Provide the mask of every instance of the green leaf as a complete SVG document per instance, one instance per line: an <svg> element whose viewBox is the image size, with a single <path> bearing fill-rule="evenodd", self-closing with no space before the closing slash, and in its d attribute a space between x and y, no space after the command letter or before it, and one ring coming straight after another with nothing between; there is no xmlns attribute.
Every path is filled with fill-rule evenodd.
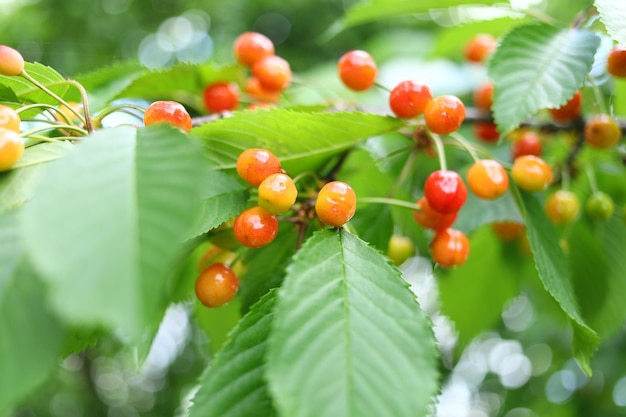
<svg viewBox="0 0 626 417"><path fill-rule="evenodd" d="M165 287L195 216L201 191L199 182L189 180L205 175L205 161L197 144L178 130L165 125L138 130L128 127L101 130L77 145L71 153L48 166L35 191L36 196L24 208L23 222L27 248L43 278L50 286L50 297L55 310L67 321L75 325L117 327L134 340L139 340L146 330L158 323L168 304Z"/></svg>
<svg viewBox="0 0 626 417"><path fill-rule="evenodd" d="M462 231L468 233L484 224L500 221L511 221L523 223L522 216L510 192L508 192L496 200L487 200L476 197L473 193L469 193L465 204L463 210L459 211L457 219L454 224L454 228Z"/></svg>
<svg viewBox="0 0 626 417"><path fill-rule="evenodd" d="M77 75L76 80L81 83L88 92L90 97L90 105L93 110L99 109L114 99L120 92L126 88L137 78L148 70L136 61L124 61L117 62L109 66L98 69L88 73Z"/></svg>
<svg viewBox="0 0 626 417"><path fill-rule="evenodd" d="M241 319L240 297L236 297L226 305L216 308L208 308L196 300L194 304L194 318L199 327L205 334L209 340L210 352L213 354L217 353L228 339L229 334Z"/></svg>
<svg viewBox="0 0 626 417"><path fill-rule="evenodd" d="M254 305L233 331L228 341L200 379L200 388L193 399L193 404L189 410L189 417L224 417L275 416L265 380L265 358L276 299L276 291L272 290Z"/></svg>
<svg viewBox="0 0 626 417"><path fill-rule="evenodd" d="M623 302L623 295L626 291L626 280L624 274L626 267L626 227L622 219L616 215L607 221L596 225L593 229L583 221L577 222L570 239L568 239L575 287L580 300L583 315L603 339L612 336L623 324L626 317L626 306Z"/></svg>
<svg viewBox="0 0 626 417"><path fill-rule="evenodd" d="M500 322L502 310L507 301L519 294L520 281L523 269L523 261L510 245L505 245L494 235L489 227L483 227L470 236L470 255L467 261L462 267L451 269L437 269L438 281L442 310L455 324L462 345L469 343L473 338L482 332L492 329Z"/></svg>
<svg viewBox="0 0 626 417"><path fill-rule="evenodd" d="M591 32L577 29L561 29L545 24L538 23L515 27L503 39L488 64L489 77L494 85L494 98L493 113L501 134L506 134L539 110L547 108L556 108L566 103L583 84L593 62L595 52L601 40Z"/></svg>
<svg viewBox="0 0 626 417"><path fill-rule="evenodd" d="M73 145L67 142L55 142L53 143L43 143L26 149L21 159L15 164L11 170L0 173L0 212L1 212L20 205L32 197L33 189L35 183L45 163L62 157L68 151L73 148Z"/></svg>
<svg viewBox="0 0 626 417"><path fill-rule="evenodd" d="M626 44L626 28L624 25L624 21L626 21L626 3L620 0L595 0L595 5L598 11L601 20L606 27L608 32L614 40L621 44Z"/></svg>
<svg viewBox="0 0 626 417"><path fill-rule="evenodd" d="M268 354L268 380L275 404L281 415L293 417L316 416L346 417L392 416L396 417L425 415L437 387L437 350L430 324L399 272L385 257L356 237L343 231L323 230L308 240L294 258L279 294Z"/></svg>
<svg viewBox="0 0 626 417"><path fill-rule="evenodd" d="M57 319L51 315L46 306L42 284L24 261L24 255L19 233L18 212L12 211L0 215L0 363L2 367L0 374L0 415L3 415L21 402L27 394L43 382L46 377L57 367L65 331Z"/></svg>
<svg viewBox="0 0 626 417"><path fill-rule="evenodd" d="M21 104L41 103L54 105L59 104L57 100L48 95L23 77L19 76L13 76L11 77L0 75L0 84L4 85L12 90ZM63 76L50 67L37 63L33 63L25 62L25 69L29 75L58 95L62 98L64 98L70 87ZM29 110L20 114L22 119L32 117L43 110Z"/></svg>
<svg viewBox="0 0 626 417"><path fill-rule="evenodd" d="M191 232L190 237L194 237L206 232L218 226L222 223L236 216L246 208L247 201L249 196L247 190L240 183L230 176L222 172L214 170L208 170L203 185L202 206Z"/></svg>
<svg viewBox="0 0 626 417"><path fill-rule="evenodd" d="M598 346L599 340L598 335L585 322L581 314L572 284L568 261L559 244L559 235L552 224L548 219L535 195L520 191L522 208L525 213L526 226L531 250L534 256L537 270L540 278L545 288L558 303L570 320L573 331L573 350L574 356L581 368L587 375L591 375L590 360Z"/></svg>
<svg viewBox="0 0 626 417"><path fill-rule="evenodd" d="M297 112L279 109L273 109L264 111L251 111L235 112L233 116L205 124L193 130L194 135L198 136L203 140L210 159L220 169L233 169L240 153L247 148L260 147L269 149L280 158L283 168L293 177L303 172L318 169L334 156L369 137L395 130L403 126L404 122L395 118L357 112L315 113Z"/></svg>

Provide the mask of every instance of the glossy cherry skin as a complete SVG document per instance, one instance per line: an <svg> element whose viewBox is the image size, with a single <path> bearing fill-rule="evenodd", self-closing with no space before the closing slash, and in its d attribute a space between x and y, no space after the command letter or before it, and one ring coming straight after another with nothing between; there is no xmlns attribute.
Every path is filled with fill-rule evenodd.
<svg viewBox="0 0 626 417"><path fill-rule="evenodd" d="M18 76L23 72L24 68L24 60L20 52L8 46L4 45L0 45L0 74L7 76Z"/></svg>
<svg viewBox="0 0 626 417"><path fill-rule="evenodd" d="M463 265L466 261L469 255L470 246L469 241L465 234L457 230L448 228L437 232L431 242L430 247L431 256L434 262L443 267L447 268L459 266Z"/></svg>
<svg viewBox="0 0 626 417"><path fill-rule="evenodd" d="M541 191L548 187L552 181L553 177L553 172L551 167L542 159L533 155L524 155L515 159L510 173L512 178L518 187L526 191Z"/></svg>
<svg viewBox="0 0 626 417"><path fill-rule="evenodd" d="M205 107L209 113L215 113L235 110L239 103L239 90L236 84L228 82L218 82L208 85L203 92L203 99Z"/></svg>
<svg viewBox="0 0 626 417"><path fill-rule="evenodd" d="M315 211L320 221L326 225L334 227L341 227L351 219L355 213L356 209L356 194L352 188L347 183L340 181L331 181L323 186L320 190L317 197L315 205Z"/></svg>
<svg viewBox="0 0 626 417"><path fill-rule="evenodd" d="M449 228L456 220L458 213L454 212L447 214L443 214L432 209L425 197L421 197L416 203L418 209L413 211L413 217L416 223L422 227L436 231Z"/></svg>
<svg viewBox="0 0 626 417"><path fill-rule="evenodd" d="M18 113L12 108L4 105L0 105L0 127L8 129L18 133L20 132L21 119Z"/></svg>
<svg viewBox="0 0 626 417"><path fill-rule="evenodd" d="M289 210L295 202L297 197L297 189L293 180L288 175L281 173L276 173L269 176L262 181L258 188L258 203L261 207L274 214L281 214Z"/></svg>
<svg viewBox="0 0 626 417"><path fill-rule="evenodd" d="M389 98L389 105L392 111L397 117L407 119L413 118L423 113L427 105L432 99L432 95L429 87L423 84L409 80L400 82L390 93Z"/></svg>
<svg viewBox="0 0 626 417"><path fill-rule="evenodd" d="M432 209L443 214L455 213L459 211L465 202L467 197L467 189L461 177L457 172L449 170L438 170L431 173L427 178L424 187L424 195Z"/></svg>
<svg viewBox="0 0 626 417"><path fill-rule="evenodd" d="M233 45L233 52L237 61L243 65L250 67L256 62L268 56L274 55L275 51L273 42L266 36L257 32L245 32L238 36Z"/></svg>
<svg viewBox="0 0 626 417"><path fill-rule="evenodd" d="M172 101L156 101L149 105L144 114L144 123L146 127L157 123L167 123L179 128L187 132L191 131L192 125L192 121L190 115L182 104Z"/></svg>
<svg viewBox="0 0 626 417"><path fill-rule="evenodd" d="M251 148L243 151L238 157L236 164L236 171L240 177L253 186L259 186L264 179L273 174L281 172L281 164L279 159L269 150L261 148Z"/></svg>
<svg viewBox="0 0 626 417"><path fill-rule="evenodd" d="M248 96L253 99L263 102L273 103L277 102L280 98L280 92L268 91L263 88L259 81L256 77L251 77L247 79L244 90Z"/></svg>
<svg viewBox="0 0 626 417"><path fill-rule="evenodd" d="M285 89L291 84L292 74L289 63L284 59L276 55L272 55L264 58L254 63L252 67L252 73L258 80L263 89L269 92L279 92Z"/></svg>
<svg viewBox="0 0 626 417"><path fill-rule="evenodd" d="M466 116L466 110L464 104L458 97L450 95L443 95L435 98L429 102L424 112L425 120L427 125L431 132L442 135L451 133L459 129Z"/></svg>
<svg viewBox="0 0 626 417"><path fill-rule="evenodd" d="M377 75L377 68L376 63L368 52L360 50L353 50L344 54L338 61L338 73L339 77L346 87L354 91L363 91L369 89L374 85Z"/></svg>
<svg viewBox="0 0 626 417"><path fill-rule="evenodd" d="M22 156L25 150L25 146L20 134L12 130L6 128L0 127L0 172L10 169Z"/></svg>
<svg viewBox="0 0 626 417"><path fill-rule="evenodd" d="M611 75L615 77L622 78L626 78L626 47L622 45L616 45L610 52L607 58L607 72Z"/></svg>
<svg viewBox="0 0 626 417"><path fill-rule="evenodd" d="M267 245L273 241L277 234L278 230L278 220L275 215L258 206L243 211L235 220L233 227L233 233L238 242L244 246L252 248L259 248Z"/></svg>
<svg viewBox="0 0 626 417"><path fill-rule="evenodd" d="M196 280L194 289L198 300L204 305L211 308L215 308L220 307L228 303L237 293L239 286L239 281L237 277L230 267L222 263L214 263L202 271Z"/></svg>
<svg viewBox="0 0 626 417"><path fill-rule="evenodd" d="M467 173L467 184L471 191L479 198L490 200L495 199L503 195L508 190L509 180L506 171L500 163L494 160L482 159L475 162L470 168Z"/></svg>

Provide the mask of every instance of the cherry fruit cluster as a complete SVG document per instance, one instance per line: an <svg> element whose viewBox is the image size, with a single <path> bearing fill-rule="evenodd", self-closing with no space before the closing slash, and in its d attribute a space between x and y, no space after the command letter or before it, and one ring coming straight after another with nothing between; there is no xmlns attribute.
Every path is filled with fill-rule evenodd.
<svg viewBox="0 0 626 417"><path fill-rule="evenodd" d="M292 74L289 62L275 54L275 47L272 41L266 36L257 32L243 32L235 41L233 45L233 54L237 62L249 70L250 74L245 83L244 90L248 97L252 102L247 108L252 108L271 104L279 100L281 92L291 84ZM217 81L206 86L203 91L203 100L206 110L210 113L216 113L236 110L241 103L240 88L234 81Z"/></svg>

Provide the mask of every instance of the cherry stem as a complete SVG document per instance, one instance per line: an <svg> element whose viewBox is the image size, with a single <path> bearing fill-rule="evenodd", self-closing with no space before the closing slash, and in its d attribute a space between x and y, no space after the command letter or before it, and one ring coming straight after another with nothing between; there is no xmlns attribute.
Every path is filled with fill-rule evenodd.
<svg viewBox="0 0 626 417"><path fill-rule="evenodd" d="M419 151L415 148L412 148L411 152L410 152L406 161L402 169L391 190L388 195L389 197L393 197L396 193L409 174L415 160Z"/></svg>
<svg viewBox="0 0 626 417"><path fill-rule="evenodd" d="M588 81L592 88L594 94L595 102L596 103L594 103L602 114L608 114L606 107L604 100L603 102L602 94L598 86L595 82L592 77L588 77Z"/></svg>
<svg viewBox="0 0 626 417"><path fill-rule="evenodd" d="M461 135L456 132L452 132L449 136L453 138L459 143L461 144L464 149L468 152L474 161L478 161L480 158L477 153L473 145L472 145L464 139Z"/></svg>
<svg viewBox="0 0 626 417"><path fill-rule="evenodd" d="M391 92L391 89L377 82L375 82L374 85L378 88L389 93Z"/></svg>
<svg viewBox="0 0 626 417"><path fill-rule="evenodd" d="M52 97L60 103L64 105L73 113L78 117L80 121L86 125L86 121L84 116L78 111L71 106L63 99L55 93L42 84L34 78L24 69L20 75L27 80L46 93Z"/></svg>
<svg viewBox="0 0 626 417"><path fill-rule="evenodd" d="M299 221L298 224L298 233L296 245L296 251L297 251L301 248L308 225L308 221Z"/></svg>
<svg viewBox="0 0 626 417"><path fill-rule="evenodd" d="M143 120L142 114L145 112L145 109L140 106L129 104L122 104L120 105L113 106L104 110L98 114L97 118L100 122L106 117L116 112L122 112L128 114L137 118ZM141 115L139 115L129 110L134 110L138 111Z"/></svg>
<svg viewBox="0 0 626 417"><path fill-rule="evenodd" d="M413 203L401 200L391 198L381 197L363 197L357 199L357 204L383 204L395 206L400 207L409 208L413 210L417 210L417 206Z"/></svg>
<svg viewBox="0 0 626 417"><path fill-rule="evenodd" d="M44 132L50 130L57 129L61 129L66 130L75 131L79 133L83 136L87 136L87 132L83 129L79 127L72 125L68 125L70 124L64 125L55 124L53 125L49 125L32 129L23 133L22 136L25 137L29 137L41 132Z"/></svg>
<svg viewBox="0 0 626 417"><path fill-rule="evenodd" d="M68 80L68 83L73 86L79 91L83 105L84 119L86 131L90 133L94 131L93 127L89 106L87 93L83 85L78 82L74 80Z"/></svg>
<svg viewBox="0 0 626 417"><path fill-rule="evenodd" d="M586 174L593 194L598 192L598 187L595 172L591 166L587 165L585 169Z"/></svg>
<svg viewBox="0 0 626 417"><path fill-rule="evenodd" d="M432 133L431 134L432 138L436 148L440 164L440 169L444 171L448 170L447 169L447 163L445 157L445 153L443 143L439 135Z"/></svg>

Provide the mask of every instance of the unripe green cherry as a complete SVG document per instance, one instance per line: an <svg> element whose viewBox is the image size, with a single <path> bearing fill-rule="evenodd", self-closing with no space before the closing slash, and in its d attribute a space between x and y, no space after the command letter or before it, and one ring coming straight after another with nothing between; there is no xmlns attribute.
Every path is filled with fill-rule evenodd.
<svg viewBox="0 0 626 417"><path fill-rule="evenodd" d="M281 173L276 173L268 176L262 181L258 188L258 202L259 206L272 213L277 214L281 214L289 210L296 200L297 196L297 190L294 182L288 175Z"/></svg>
<svg viewBox="0 0 626 417"><path fill-rule="evenodd" d="M585 207L587 215L592 219L596 221L607 221L613 214L615 209L613 199L607 194L601 191L596 191L587 198Z"/></svg>

